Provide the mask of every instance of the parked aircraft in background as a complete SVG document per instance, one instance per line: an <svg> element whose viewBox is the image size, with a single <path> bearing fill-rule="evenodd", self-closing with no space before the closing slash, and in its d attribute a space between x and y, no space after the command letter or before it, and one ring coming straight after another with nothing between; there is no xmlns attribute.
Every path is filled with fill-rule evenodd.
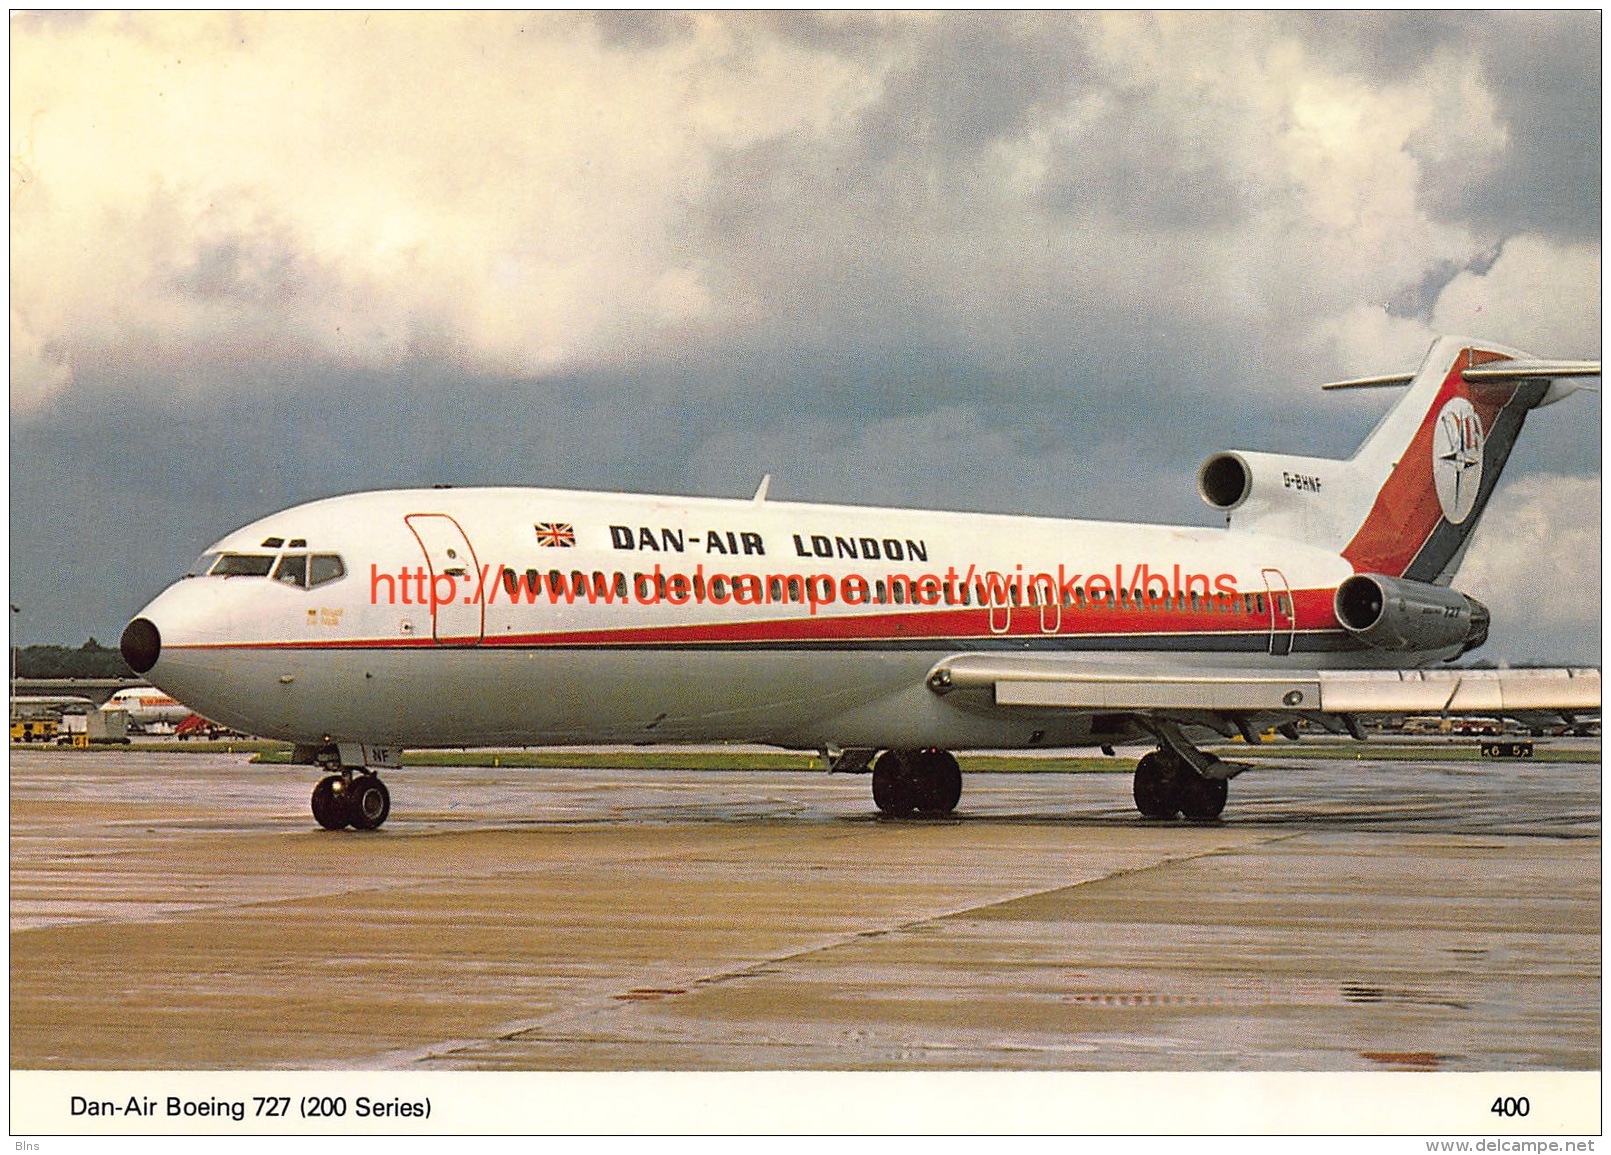
<svg viewBox="0 0 1611 1155"><path fill-rule="evenodd" d="M173 726L191 716L192 711L165 691L154 687L132 687L115 692L103 707L107 712L124 711L129 725L142 730L152 726Z"/></svg>
<svg viewBox="0 0 1611 1155"><path fill-rule="evenodd" d="M1200 735L1237 736L1307 720L1360 737L1362 715L1453 712L1558 717L1599 710L1598 671L1420 671L1483 645L1488 609L1449 586L1528 412L1572 393L1599 362L1542 361L1498 345L1443 338L1415 373L1340 384L1408 389L1348 461L1243 451L1212 454L1197 474L1202 499L1227 516L1223 529L771 502L763 485L750 501L514 488L401 490L339 496L275 513L225 537L129 624L121 640L126 661L155 684L227 726L296 743L296 761L326 768L313 794L314 817L327 828L377 828L391 809L380 771L399 767L402 748L503 744L756 742L825 752L837 771L871 770L874 802L887 815L953 810L962 787L955 749L1156 745L1135 768L1135 804L1148 817L1219 816L1230 779L1245 768L1199 749Z"/></svg>

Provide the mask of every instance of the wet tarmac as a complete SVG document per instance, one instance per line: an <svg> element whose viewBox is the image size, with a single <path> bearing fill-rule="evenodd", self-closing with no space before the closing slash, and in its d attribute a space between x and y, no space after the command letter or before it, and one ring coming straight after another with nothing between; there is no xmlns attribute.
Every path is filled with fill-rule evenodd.
<svg viewBox="0 0 1611 1155"><path fill-rule="evenodd" d="M409 768L391 773L393 816L377 833L324 833L307 813L313 773L214 753L13 751L11 765L11 1062L14 1070L390 1070L1593 1071L1601 1065L1600 780L1597 743L1580 763L1419 763L1311 760L1238 778L1220 824L1146 822L1133 812L1128 774L970 774L956 817L888 822L874 817L867 778L772 772Z"/></svg>

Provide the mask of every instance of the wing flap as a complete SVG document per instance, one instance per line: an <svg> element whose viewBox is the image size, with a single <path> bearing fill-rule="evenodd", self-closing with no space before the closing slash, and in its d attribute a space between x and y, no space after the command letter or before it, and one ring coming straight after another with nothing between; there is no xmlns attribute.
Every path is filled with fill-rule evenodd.
<svg viewBox="0 0 1611 1155"><path fill-rule="evenodd" d="M1050 656L1003 656L968 654L942 660L930 673L929 686L936 692L989 691L995 706L1131 713L1208 712L1232 714L1309 713L1336 715L1420 713L1511 714L1522 711L1564 713L1600 710L1600 671L1589 669L1512 670L1299 671L1226 670L1197 674L1156 674L1092 671L1088 660Z"/></svg>

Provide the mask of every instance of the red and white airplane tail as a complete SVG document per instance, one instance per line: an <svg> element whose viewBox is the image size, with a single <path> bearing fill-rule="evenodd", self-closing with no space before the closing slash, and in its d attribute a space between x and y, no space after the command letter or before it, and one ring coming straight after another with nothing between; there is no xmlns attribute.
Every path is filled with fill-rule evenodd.
<svg viewBox="0 0 1611 1155"><path fill-rule="evenodd" d="M1199 471L1199 492L1240 531L1290 538L1340 553L1356 571L1439 585L1447 584L1455 572L1530 409L1556 401L1583 387L1578 378L1599 376L1600 362L1540 360L1502 346L1445 336L1434 343L1417 372L1327 384L1326 389L1408 387L1404 396L1384 417L1351 459L1346 461L1240 451L1211 456Z"/></svg>

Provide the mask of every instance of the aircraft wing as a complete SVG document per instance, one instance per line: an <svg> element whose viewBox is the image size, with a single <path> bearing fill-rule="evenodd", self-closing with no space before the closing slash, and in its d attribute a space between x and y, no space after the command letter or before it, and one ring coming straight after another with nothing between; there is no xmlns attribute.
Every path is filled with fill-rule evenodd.
<svg viewBox="0 0 1611 1155"><path fill-rule="evenodd" d="M1126 714L1208 726L1228 734L1307 718L1357 735L1357 717L1386 714L1475 714L1535 719L1542 715L1566 718L1600 712L1600 671L1592 669L1465 670L1226 670L1186 674L1093 670L1088 659L1060 656L964 654L942 660L931 669L927 684L935 693L957 693L996 707Z"/></svg>

